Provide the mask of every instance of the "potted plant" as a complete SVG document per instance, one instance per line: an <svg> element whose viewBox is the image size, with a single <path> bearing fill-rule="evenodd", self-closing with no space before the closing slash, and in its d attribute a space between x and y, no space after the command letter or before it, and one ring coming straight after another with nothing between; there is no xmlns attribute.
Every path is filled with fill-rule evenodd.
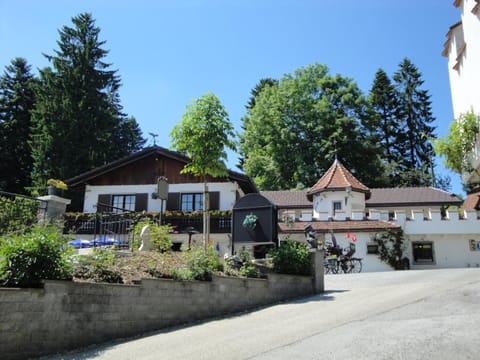
<svg viewBox="0 0 480 360"><path fill-rule="evenodd" d="M68 187L63 181L56 179L49 179L47 182L47 187L48 195L54 195L61 196L63 193L63 191L68 189Z"/></svg>

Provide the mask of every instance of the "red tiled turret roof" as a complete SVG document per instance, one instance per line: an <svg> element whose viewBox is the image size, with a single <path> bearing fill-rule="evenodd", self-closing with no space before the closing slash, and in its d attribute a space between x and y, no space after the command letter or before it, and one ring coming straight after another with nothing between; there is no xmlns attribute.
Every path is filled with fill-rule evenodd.
<svg viewBox="0 0 480 360"><path fill-rule="evenodd" d="M480 210L480 187L477 187L467 195L467 197L464 202L462 208L465 210Z"/></svg>
<svg viewBox="0 0 480 360"><path fill-rule="evenodd" d="M307 197L311 202L313 195L325 191L333 191L344 190L349 187L354 191L365 193L368 199L370 195L370 189L367 187L358 180L336 159L332 165L322 177L307 193Z"/></svg>

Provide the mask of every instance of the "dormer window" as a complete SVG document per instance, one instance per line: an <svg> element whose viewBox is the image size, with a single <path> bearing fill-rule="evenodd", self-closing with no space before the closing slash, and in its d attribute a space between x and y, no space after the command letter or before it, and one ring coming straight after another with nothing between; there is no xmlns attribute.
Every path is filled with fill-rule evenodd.
<svg viewBox="0 0 480 360"><path fill-rule="evenodd" d="M334 201L333 204L333 215L335 215L337 211L341 211L342 209L342 202L340 201Z"/></svg>

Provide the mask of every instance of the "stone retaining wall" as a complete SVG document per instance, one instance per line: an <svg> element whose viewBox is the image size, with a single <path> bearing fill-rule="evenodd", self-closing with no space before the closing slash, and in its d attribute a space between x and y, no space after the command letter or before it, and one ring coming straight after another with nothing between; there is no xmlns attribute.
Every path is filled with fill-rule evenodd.
<svg viewBox="0 0 480 360"><path fill-rule="evenodd" d="M60 352L106 341L135 335L171 326L245 310L323 291L323 261L319 258L320 263L315 272L322 275L309 277L273 274L269 274L268 279L254 279L214 277L212 282L180 281L161 279L145 279L138 285L97 284L60 281L46 281L43 289L22 289L0 288L0 353L2 359L21 359Z"/></svg>

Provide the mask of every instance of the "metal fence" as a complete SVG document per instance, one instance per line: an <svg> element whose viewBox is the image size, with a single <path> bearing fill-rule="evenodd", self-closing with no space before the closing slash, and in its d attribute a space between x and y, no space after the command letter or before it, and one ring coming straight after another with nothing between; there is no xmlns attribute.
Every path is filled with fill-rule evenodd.
<svg viewBox="0 0 480 360"><path fill-rule="evenodd" d="M74 218L68 217L65 221L65 232L79 234L110 235L128 235L131 231L134 224L133 214L129 213L98 213L89 215L88 218L82 217ZM192 228L199 232L203 232L203 220L201 216L169 216L162 218L162 224L167 224L171 226L174 232L182 233ZM231 233L232 220L231 216L210 216L210 233Z"/></svg>
<svg viewBox="0 0 480 360"><path fill-rule="evenodd" d="M129 247L133 239L133 229L134 221L132 216L133 212L129 210L99 203L96 207L101 206L104 212L87 215L87 219L84 215L77 218L66 217L64 224L64 233L80 235L84 234L93 235L93 239L90 243L94 246L115 245L122 247Z"/></svg>

